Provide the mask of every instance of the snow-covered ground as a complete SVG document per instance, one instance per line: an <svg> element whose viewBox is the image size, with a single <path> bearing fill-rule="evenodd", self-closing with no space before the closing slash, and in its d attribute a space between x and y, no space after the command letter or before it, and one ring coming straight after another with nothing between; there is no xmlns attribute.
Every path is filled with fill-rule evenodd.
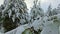
<svg viewBox="0 0 60 34"><path fill-rule="evenodd" d="M5 33L6 34L22 34L22 32L26 29L31 27L27 24L23 25L22 25L13 30L10 31Z"/></svg>
<svg viewBox="0 0 60 34"><path fill-rule="evenodd" d="M56 19L58 20L60 19L60 14L49 17L48 18L46 17L43 18L43 20L41 20L41 18L39 18L39 20L35 20L32 24L25 24L25 25L21 25L17 27L16 29L14 29L8 32L7 32L5 34L22 34L22 33L25 29L31 28L33 26L35 30L38 31L38 29L42 29L41 34L60 34L59 32L60 32L59 28L60 29L59 27L60 26L60 22L57 22L55 23L55 22L53 22ZM42 21L45 20L45 23ZM47 21L49 19L50 21ZM57 18L55 18L56 16ZM52 21L51 18L52 18ZM1 34L1 31L0 34ZM36 18L37 19L37 18ZM47 19L46 19L47 18ZM54 18L54 19L53 19ZM44 26L43 26L44 25ZM2 33L3 34L3 33Z"/></svg>

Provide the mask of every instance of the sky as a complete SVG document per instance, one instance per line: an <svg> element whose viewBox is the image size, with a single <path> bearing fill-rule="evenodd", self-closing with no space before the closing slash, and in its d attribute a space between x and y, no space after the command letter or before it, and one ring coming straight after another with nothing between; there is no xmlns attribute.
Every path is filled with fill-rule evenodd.
<svg viewBox="0 0 60 34"><path fill-rule="evenodd" d="M52 8L56 8L60 2L60 0L39 0L41 4L41 8L45 10L47 10L47 8L49 5L50 3L52 6ZM29 10L33 5L33 1L35 0L25 0L26 3ZM3 4L4 0L0 0L0 5Z"/></svg>
<svg viewBox="0 0 60 34"><path fill-rule="evenodd" d="M60 2L60 0L39 0L41 4L41 8L45 10L45 12L50 4L51 4L52 8L56 8ZM27 4L28 8L31 8L33 5L33 1L35 0L27 0L25 1Z"/></svg>

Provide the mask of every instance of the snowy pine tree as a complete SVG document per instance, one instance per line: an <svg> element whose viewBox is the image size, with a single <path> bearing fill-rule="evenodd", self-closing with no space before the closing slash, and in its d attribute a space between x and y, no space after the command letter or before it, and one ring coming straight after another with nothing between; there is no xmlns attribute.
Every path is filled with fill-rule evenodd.
<svg viewBox="0 0 60 34"><path fill-rule="evenodd" d="M52 11L52 15L57 15L58 13L57 9L55 7Z"/></svg>
<svg viewBox="0 0 60 34"><path fill-rule="evenodd" d="M34 4L33 7L32 6L31 13L30 14L31 14L32 26L33 27L34 34L40 34L40 32L42 31L42 27L43 27L43 25L41 25L43 21L42 21L44 16L44 11L42 9L40 5L40 1L37 0L34 1ZM40 22L41 21L41 22ZM41 26L40 25L41 25Z"/></svg>
<svg viewBox="0 0 60 34"><path fill-rule="evenodd" d="M4 6L2 4L0 7L0 32L4 32L3 29L4 31L3 24L3 20L2 15L2 11L4 8Z"/></svg>
<svg viewBox="0 0 60 34"><path fill-rule="evenodd" d="M40 6L40 1L38 4L38 0L35 0L34 3L34 4L31 10L31 16L33 20L34 18L34 20L38 17L36 16L41 16L41 18L44 14L44 13L41 7Z"/></svg>
<svg viewBox="0 0 60 34"><path fill-rule="evenodd" d="M48 7L48 9L46 13L47 13L47 16L52 16L52 12L51 3Z"/></svg>
<svg viewBox="0 0 60 34"><path fill-rule="evenodd" d="M52 9L51 13L53 14L51 15L55 15L60 14L60 3L57 8Z"/></svg>
<svg viewBox="0 0 60 34"><path fill-rule="evenodd" d="M59 3L56 9L57 13L60 14L60 5Z"/></svg>
<svg viewBox="0 0 60 34"><path fill-rule="evenodd" d="M27 15L28 13L27 13L27 7L25 3L24 0L4 0L4 4L2 5L3 7L2 7L2 18L3 18L3 26L5 30L5 32L9 31L16 28L18 26L18 24L20 25L21 24L21 21L23 22L24 21L24 23L23 24L27 22L26 20L27 20L26 16L29 16ZM22 21L21 19L23 19ZM21 20L21 21L20 21ZM25 21L24 21L25 20Z"/></svg>

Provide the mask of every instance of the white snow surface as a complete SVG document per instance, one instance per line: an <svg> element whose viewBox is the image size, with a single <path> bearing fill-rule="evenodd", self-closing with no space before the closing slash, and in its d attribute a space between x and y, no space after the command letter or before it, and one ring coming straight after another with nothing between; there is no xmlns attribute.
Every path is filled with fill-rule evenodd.
<svg viewBox="0 0 60 34"><path fill-rule="evenodd" d="M1 33L0 31L0 34L4 34L5 33Z"/></svg>
<svg viewBox="0 0 60 34"><path fill-rule="evenodd" d="M31 27L27 24L23 25L22 25L13 30L10 31L5 33L6 34L22 34L22 32L26 29Z"/></svg>
<svg viewBox="0 0 60 34"><path fill-rule="evenodd" d="M51 21L46 21L44 25L45 25L45 26L42 31L41 34L60 34L59 32L60 32L59 30L60 22L56 22L56 23L52 21L54 20L49 20ZM50 18L57 16L58 21L60 18L60 14L57 15L55 15L48 18L48 19L52 19Z"/></svg>

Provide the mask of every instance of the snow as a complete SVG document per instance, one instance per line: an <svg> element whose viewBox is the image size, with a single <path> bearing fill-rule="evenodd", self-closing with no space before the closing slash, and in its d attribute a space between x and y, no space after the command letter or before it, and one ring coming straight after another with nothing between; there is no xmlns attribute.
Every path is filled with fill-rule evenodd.
<svg viewBox="0 0 60 34"><path fill-rule="evenodd" d="M44 29L42 30L41 34L59 34L59 28L60 22L56 22L56 23L52 21L55 19L49 21L45 21L47 22L43 25L45 25ZM52 18L57 17L57 21L58 20L60 19L59 15L55 15L50 17L47 19L52 19L50 18L54 17Z"/></svg>
<svg viewBox="0 0 60 34"><path fill-rule="evenodd" d="M15 21L15 16L14 14L12 18L13 22Z"/></svg>
<svg viewBox="0 0 60 34"><path fill-rule="evenodd" d="M22 34L22 32L24 32L27 29L33 27L35 31L37 31L38 32L39 29L42 30L41 33L39 32L40 34L60 34L60 14L54 15L53 16L49 16L47 15L47 16L45 15L45 16L43 16L44 14L43 10L40 8L40 4L38 4L38 2L35 1L36 5L33 6L33 8L31 9L31 14L29 15L27 13L24 13L26 8L26 5L23 0L14 0L12 3L11 0L6 0L4 6L5 6L4 10L2 10L2 15L5 16L6 14L5 14L7 12L9 16L9 19L11 17L12 20L13 20L14 23L16 20L15 19L17 17L18 19L20 19L19 22L21 24L16 28L10 31L7 32L5 34ZM15 6L12 6L12 8L9 7L11 6L11 3ZM12 15L12 11L14 11L14 14ZM55 23L54 20L58 20ZM3 32L0 32L0 34L3 34ZM48 11L50 11L51 7L49 9ZM26 22L27 24L25 24ZM0 31L4 29L2 29ZM16 1L14 2L14 1ZM22 11L20 12L20 11ZM32 20L30 21L30 20ZM35 33L33 32L33 33ZM37 4L38 4L38 5ZM48 13L47 13L48 14ZM12 17L11 16L12 16ZM27 33L28 33L28 32Z"/></svg>
<svg viewBox="0 0 60 34"><path fill-rule="evenodd" d="M12 13L10 9L9 12L9 18L10 18Z"/></svg>
<svg viewBox="0 0 60 34"><path fill-rule="evenodd" d="M38 31L39 29L42 30L44 26L42 25L44 25L40 17L39 20L35 20L32 24L32 25L34 28L34 30Z"/></svg>
<svg viewBox="0 0 60 34"><path fill-rule="evenodd" d="M5 33L6 34L22 34L22 32L26 29L31 28L33 26L35 31L38 31L40 29L41 31L42 29L41 34L59 34L60 30L59 26L60 28L60 22L56 23L52 21L56 20L51 18L53 18L58 17L55 19L60 20L60 14L57 15L51 16L50 17L44 16L46 17L41 17L38 15L35 19L37 20L32 21L32 23L29 22L28 24L18 26L17 28ZM24 18L23 20L22 18L20 22L23 24L25 22ZM45 22L46 23L43 22L44 20ZM48 20L49 18L49 22ZM39 18L39 19L38 20L38 18ZM52 19L52 20L51 21L51 19Z"/></svg>
<svg viewBox="0 0 60 34"><path fill-rule="evenodd" d="M24 19L20 19L20 23L23 24L27 21Z"/></svg>
<svg viewBox="0 0 60 34"><path fill-rule="evenodd" d="M42 34L59 34L59 27L55 24L50 24L44 28L41 33Z"/></svg>
<svg viewBox="0 0 60 34"><path fill-rule="evenodd" d="M1 26L0 33L4 33L4 28L2 27Z"/></svg>
<svg viewBox="0 0 60 34"><path fill-rule="evenodd" d="M22 34L22 32L26 29L30 28L31 27L27 24L23 25L22 25L13 30L10 31L5 33L6 34Z"/></svg>
<svg viewBox="0 0 60 34"><path fill-rule="evenodd" d="M34 29L34 30L38 31L38 29L41 29L42 30L41 34L59 34L59 25L56 24L58 23L53 23L53 20L49 21L48 22L46 18L45 22L46 21L44 24L43 21L46 17L42 20L42 17L39 17L41 18L38 17L37 17L35 21L31 24L27 24L19 26L15 29L6 33L7 34L16 34L14 33L18 34L22 34L22 32L26 29L31 28L33 25ZM40 19L38 21L37 18L38 18ZM52 18L47 18L50 19ZM56 15L55 14L55 16L56 16ZM53 15L53 17L54 17L54 16Z"/></svg>
<svg viewBox="0 0 60 34"><path fill-rule="evenodd" d="M0 31L0 34L4 34L5 33L1 33Z"/></svg>

